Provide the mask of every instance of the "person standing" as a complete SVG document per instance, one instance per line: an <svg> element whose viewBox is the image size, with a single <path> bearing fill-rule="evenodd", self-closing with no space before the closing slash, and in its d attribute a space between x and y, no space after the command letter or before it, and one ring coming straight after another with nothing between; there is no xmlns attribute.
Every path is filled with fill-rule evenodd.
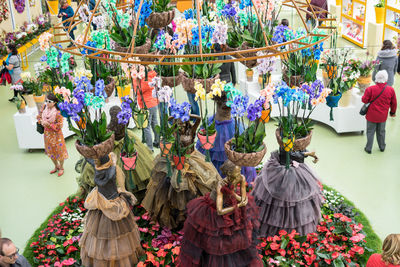
<svg viewBox="0 0 400 267"><path fill-rule="evenodd" d="M8 44L7 47L7 51L8 55L6 60L2 62L4 66L5 66L9 73L11 77L13 86L14 85L20 83L22 83L21 76L20 76L22 72L21 65L21 61L15 44ZM8 100L11 102L17 97L18 92L14 89L14 97Z"/></svg>
<svg viewBox="0 0 400 267"><path fill-rule="evenodd" d="M393 88L387 83L388 79L388 74L386 70L382 70L376 73L375 80L376 85L371 86L366 89L362 98L362 103L369 103L373 101L370 105L367 112L366 116L367 124L367 143L364 149L368 154L371 154L372 147L373 143L373 139L376 131L377 140L380 151L383 152L386 146L385 139L385 126L388 114L390 108L390 116L395 117L397 106L397 101L395 92Z"/></svg>
<svg viewBox="0 0 400 267"><path fill-rule="evenodd" d="M375 77L378 71L382 70L386 70L388 75L388 80L387 82L388 86L393 86L394 82L394 76L397 71L398 62L397 51L394 46L390 40L383 40L383 45L381 49L378 53L377 60L379 61L379 65L375 67L375 68L372 75L372 78L375 82Z"/></svg>
<svg viewBox="0 0 400 267"><path fill-rule="evenodd" d="M400 234L389 234L385 239L383 243L382 250L382 254L378 254L376 253L370 256L366 265L366 267L400 267Z"/></svg>
<svg viewBox="0 0 400 267"><path fill-rule="evenodd" d="M148 71L147 80L143 78L140 82L140 86L138 89L137 83L135 79L133 81L134 90L137 96L138 104L141 109L147 108L149 112L148 120L148 124L146 128L143 129L146 143L149 148L153 153L153 147L159 147L160 137L156 130L156 125L158 125L158 121L157 117L158 111L158 102L157 98L154 98L152 93L153 89L148 83L158 74L154 70ZM154 143L151 132L151 128L154 135Z"/></svg>
<svg viewBox="0 0 400 267"><path fill-rule="evenodd" d="M10 239L6 238L0 238L0 266L9 267L31 267L31 266L25 257L19 254L19 250Z"/></svg>
<svg viewBox="0 0 400 267"><path fill-rule="evenodd" d="M60 3L61 7L59 11L58 17L63 19L62 20L65 32L66 30L67 32L71 22L69 21L66 20L74 16L74 12L72 7L68 4L67 0L61 0ZM74 30L76 30L76 26L75 26L69 31L69 35L72 40L75 40ZM72 41L68 47L70 47L73 45L72 43Z"/></svg>
<svg viewBox="0 0 400 267"><path fill-rule="evenodd" d="M221 72L219 74L220 80L225 81L228 83L231 82L235 86L237 82L236 78L236 74L234 62L225 62L227 63L222 63L222 65L220 67ZM217 42L217 44L214 44L214 48L215 52L219 53L222 52L221 44L220 46ZM218 59L219 60L231 59L231 57L229 56L219 56Z"/></svg>
<svg viewBox="0 0 400 267"><path fill-rule="evenodd" d="M63 118L57 106L58 101L57 97L53 94L48 94L46 100L46 102L41 111L37 117L38 122L43 125L44 129L44 134L45 154L51 159L54 164L55 168L49 172L52 174L58 172L59 177L64 174L63 163L64 165L64 160L68 158L68 154L65 143L62 130L63 124Z"/></svg>

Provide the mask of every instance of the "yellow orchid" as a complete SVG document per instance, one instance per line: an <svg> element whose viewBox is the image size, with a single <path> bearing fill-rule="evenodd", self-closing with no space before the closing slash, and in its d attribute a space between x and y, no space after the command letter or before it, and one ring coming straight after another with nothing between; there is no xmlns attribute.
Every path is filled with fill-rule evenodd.
<svg viewBox="0 0 400 267"><path fill-rule="evenodd" d="M217 96L221 97L222 93L223 88L224 89L226 82L227 81L222 81L219 79L217 79L211 87L212 92L213 96Z"/></svg>
<svg viewBox="0 0 400 267"><path fill-rule="evenodd" d="M213 99L214 95L212 91L211 90L208 94L207 92L207 98L209 99Z"/></svg>
<svg viewBox="0 0 400 267"><path fill-rule="evenodd" d="M198 99L205 100L206 94L206 93L202 84L198 82L195 82L195 91L196 89L195 98L196 102Z"/></svg>

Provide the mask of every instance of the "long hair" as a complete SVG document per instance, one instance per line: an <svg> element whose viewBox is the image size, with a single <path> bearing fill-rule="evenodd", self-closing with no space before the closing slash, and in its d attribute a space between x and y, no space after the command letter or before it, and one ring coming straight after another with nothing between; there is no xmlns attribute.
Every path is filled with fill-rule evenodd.
<svg viewBox="0 0 400 267"><path fill-rule="evenodd" d="M393 43L389 40L384 40L383 43L383 45L381 50L390 50L394 49Z"/></svg>
<svg viewBox="0 0 400 267"><path fill-rule="evenodd" d="M11 43L6 46L11 50L11 54L14 55L18 55L18 52L15 44Z"/></svg>
<svg viewBox="0 0 400 267"><path fill-rule="evenodd" d="M400 263L400 234L389 234L385 239L383 243L382 250L383 250L382 255L382 260L387 264L399 265Z"/></svg>

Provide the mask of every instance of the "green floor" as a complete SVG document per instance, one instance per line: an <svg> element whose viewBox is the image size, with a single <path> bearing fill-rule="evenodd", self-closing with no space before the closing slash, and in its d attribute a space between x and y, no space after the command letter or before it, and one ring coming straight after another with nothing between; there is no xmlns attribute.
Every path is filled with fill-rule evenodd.
<svg viewBox="0 0 400 267"><path fill-rule="evenodd" d="M400 214L399 210L400 198L400 181L399 177L400 169L400 161L397 155L400 148L400 124L398 118L389 118L387 124L387 147L385 152L381 153L375 145L371 156L362 151L366 141L365 135L355 134L348 134L338 135L329 127L322 125L316 125L312 142L309 149L316 151L320 161L315 165L309 160L308 162L319 176L322 182L337 189L352 201L366 214L378 235L383 239L388 233L400 233ZM74 137L66 139L70 158L65 162L65 174L61 178L48 174L52 167L51 161L40 151L29 152L18 148L13 119L13 114L17 111L14 105L6 100L12 95L7 87L1 87L0 94L0 113L2 117L0 149L1 167L2 171L0 193L0 227L3 236L11 238L19 248L23 248L25 243L33 232L43 221L53 209L69 195L77 191L77 185L75 180L76 174L74 168L75 163L79 157L74 145ZM274 123L269 123L267 129L267 136L266 141L269 152L278 148L274 134L275 127ZM34 61L41 56L39 52L30 57L30 66L32 70Z"/></svg>

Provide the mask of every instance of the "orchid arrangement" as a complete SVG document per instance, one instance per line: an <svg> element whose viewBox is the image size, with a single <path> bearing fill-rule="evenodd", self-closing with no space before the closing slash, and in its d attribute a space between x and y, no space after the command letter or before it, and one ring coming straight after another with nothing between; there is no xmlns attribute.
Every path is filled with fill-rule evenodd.
<svg viewBox="0 0 400 267"><path fill-rule="evenodd" d="M130 119L132 116L132 110L135 109L135 103L128 97L130 96L124 96L126 97L122 97L121 110L117 115L119 125L120 124L124 124L125 126L125 134L123 146L122 150L121 155L125 157L133 157L136 153L135 145L135 141L133 138L129 138L127 130L129 123Z"/></svg>
<svg viewBox="0 0 400 267"><path fill-rule="evenodd" d="M331 93L331 89L324 88L323 84L320 80L316 80L312 83L305 83L298 87L290 88L284 81L276 85L273 97L273 102L278 105L280 114L277 119L283 144L286 144L285 149L288 153L290 151L295 139L299 139L307 136L312 129L313 123L310 118L310 116L319 103L324 103L327 96Z"/></svg>
<svg viewBox="0 0 400 267"><path fill-rule="evenodd" d="M107 131L107 126L106 113L101 109L105 106L104 89L104 81L100 80L96 81L94 94L92 93L93 87L88 77L83 76L79 78L75 77L75 88L72 93L68 97L68 93L64 89L60 88L60 94L63 98L63 102L59 102L58 106L63 116L67 118L70 130L77 134L79 142L87 146L92 146L105 141L113 134ZM77 128L72 124L71 119L76 122Z"/></svg>
<svg viewBox="0 0 400 267"><path fill-rule="evenodd" d="M39 89L41 91L40 85L37 79L32 77L30 72L22 72L21 75L22 83L25 93L30 94L36 93L34 94L37 95L41 95L37 93L39 93Z"/></svg>
<svg viewBox="0 0 400 267"><path fill-rule="evenodd" d="M179 157L186 157L190 156L186 154L187 150L189 150L194 144L184 147L182 147L179 141L179 132L177 131L178 125L178 120L182 122L183 123L188 122L190 119L190 114L191 106L188 102L184 102L180 104L176 102L176 101L172 96L169 103L170 105L170 113L172 117L174 120L174 122L172 126L173 132L175 132L177 136L171 150L173 155L175 155ZM176 126L176 131L175 129Z"/></svg>
<svg viewBox="0 0 400 267"><path fill-rule="evenodd" d="M359 77L360 76L362 77L366 77L370 76L375 66L379 65L379 60L375 60L369 59L367 57L367 59L363 61L361 60L357 60L358 70L360 73Z"/></svg>

